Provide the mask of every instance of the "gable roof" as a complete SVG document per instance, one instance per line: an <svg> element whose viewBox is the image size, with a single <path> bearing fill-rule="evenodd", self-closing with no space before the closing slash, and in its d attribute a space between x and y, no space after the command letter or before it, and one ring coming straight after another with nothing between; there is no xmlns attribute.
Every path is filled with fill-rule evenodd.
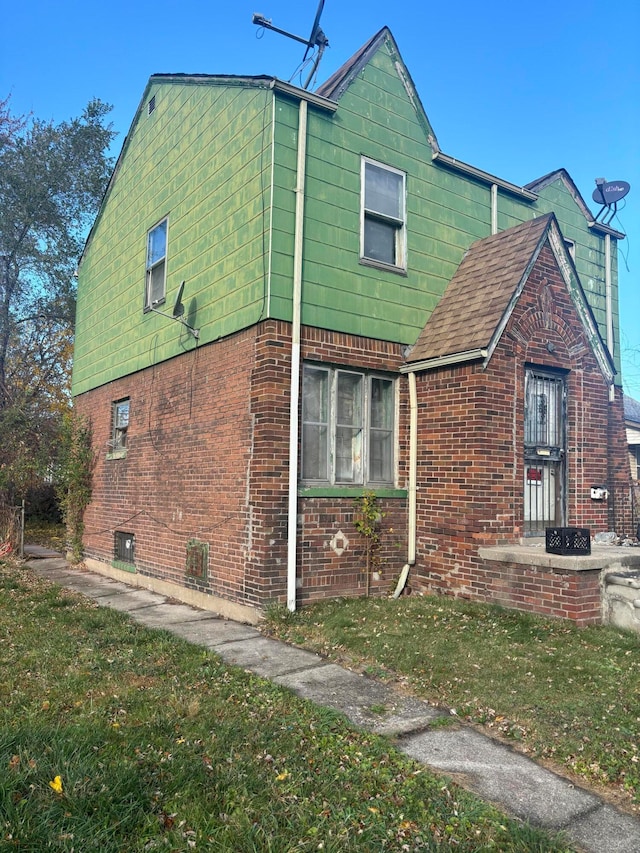
<svg viewBox="0 0 640 853"><path fill-rule="evenodd" d="M594 216L567 170L563 168L559 168L527 184L524 188L534 193L538 194L548 186L553 183L559 180L564 184L588 223L588 227L595 231L606 234L607 233L618 239L624 239L625 235L609 226L595 220Z"/></svg>
<svg viewBox="0 0 640 853"><path fill-rule="evenodd" d="M396 42L389 28L385 26L372 37L322 84L316 89L315 94L325 99L339 101L354 81L371 60L378 50L385 46L393 58L396 71L417 114L418 118L425 128L428 141L434 152L439 150L438 142L415 85L401 55Z"/></svg>
<svg viewBox="0 0 640 853"><path fill-rule="evenodd" d="M414 370L481 359L487 364L498 342L544 244L548 241L602 371L609 382L615 373L611 358L603 342L553 213L549 213L478 241L470 247L407 358Z"/></svg>
<svg viewBox="0 0 640 853"><path fill-rule="evenodd" d="M323 83L316 90L316 94L337 101L344 93L350 84L360 72L383 43L386 37L392 37L388 27L384 27L370 39Z"/></svg>

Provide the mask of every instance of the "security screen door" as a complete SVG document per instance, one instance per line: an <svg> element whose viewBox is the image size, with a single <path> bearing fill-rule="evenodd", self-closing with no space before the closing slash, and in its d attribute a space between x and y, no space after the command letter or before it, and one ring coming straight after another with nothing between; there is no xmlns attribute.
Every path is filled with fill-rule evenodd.
<svg viewBox="0 0 640 853"><path fill-rule="evenodd" d="M528 368L525 379L524 482L524 533L529 536L543 536L547 527L565 526L566 468L565 438L566 434L566 390L564 377Z"/></svg>

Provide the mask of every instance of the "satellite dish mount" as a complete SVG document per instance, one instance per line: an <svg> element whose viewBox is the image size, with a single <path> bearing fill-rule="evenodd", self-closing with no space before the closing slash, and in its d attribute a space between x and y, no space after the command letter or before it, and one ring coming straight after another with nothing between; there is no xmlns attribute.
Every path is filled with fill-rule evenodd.
<svg viewBox="0 0 640 853"><path fill-rule="evenodd" d="M258 13L254 13L252 23L256 25L273 31L306 45L306 50L302 62L305 63L310 52L317 46L318 50L314 58L310 72L303 87L304 89L308 88L316 72L325 49L329 45L329 41L320 27L320 19L324 5L324 0L319 0L315 18L309 38L306 39L274 26L271 20Z"/></svg>
<svg viewBox="0 0 640 853"><path fill-rule="evenodd" d="M625 181L614 181L608 182L603 178L595 178L596 188L593 192L592 197L594 201L602 206L595 218L596 223L601 215L602 217L602 225L609 225L617 212L617 203L628 194L631 185Z"/></svg>
<svg viewBox="0 0 640 853"><path fill-rule="evenodd" d="M199 339L200 330L193 327L182 318L185 312L184 304L182 302L182 298L186 281L183 280L180 285L171 315L157 309L152 306L150 310L163 316L169 319L178 321L189 330L195 339Z"/></svg>

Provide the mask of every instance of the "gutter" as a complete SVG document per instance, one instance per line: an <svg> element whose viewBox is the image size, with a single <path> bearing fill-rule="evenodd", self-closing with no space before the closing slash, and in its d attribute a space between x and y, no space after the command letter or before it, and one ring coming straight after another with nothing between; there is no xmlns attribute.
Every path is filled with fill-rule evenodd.
<svg viewBox="0 0 640 853"><path fill-rule="evenodd" d="M485 347L472 350L450 354L420 361L400 367L400 373L405 373L409 374L420 371L432 369L475 360L485 359L488 355L488 351Z"/></svg>
<svg viewBox="0 0 640 853"><path fill-rule="evenodd" d="M439 151L432 152L432 160L450 168L470 176L484 183L495 186L511 194L529 201L537 201L538 195L524 188L503 180L486 172L454 158Z"/></svg>
<svg viewBox="0 0 640 853"><path fill-rule="evenodd" d="M287 608L293 613L296 609L297 553L297 489L298 483L299 407L301 363L300 355L303 241L304 220L306 144L307 140L307 100L301 99L299 105L298 143L297 158L297 177L294 233L294 257L292 307L292 337L289 430L288 536L287 543Z"/></svg>
<svg viewBox="0 0 640 853"><path fill-rule="evenodd" d="M307 103L332 113L336 112L338 108L337 102L300 88L289 83L273 78L269 84L270 88L285 95L292 97L299 101Z"/></svg>

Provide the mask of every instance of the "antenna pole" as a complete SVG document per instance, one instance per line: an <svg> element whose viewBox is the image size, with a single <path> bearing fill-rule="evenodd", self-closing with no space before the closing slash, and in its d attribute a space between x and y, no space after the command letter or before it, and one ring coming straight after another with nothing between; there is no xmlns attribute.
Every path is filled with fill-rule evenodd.
<svg viewBox="0 0 640 853"><path fill-rule="evenodd" d="M317 38L318 52L313 62L311 70L304 85L304 89L307 89L316 72L326 46L328 45L328 41L321 30L320 30Z"/></svg>
<svg viewBox="0 0 640 853"><path fill-rule="evenodd" d="M308 40L283 30L274 26L270 20L259 14L255 13L252 19L252 23L256 25L283 35L306 45L310 45Z"/></svg>

